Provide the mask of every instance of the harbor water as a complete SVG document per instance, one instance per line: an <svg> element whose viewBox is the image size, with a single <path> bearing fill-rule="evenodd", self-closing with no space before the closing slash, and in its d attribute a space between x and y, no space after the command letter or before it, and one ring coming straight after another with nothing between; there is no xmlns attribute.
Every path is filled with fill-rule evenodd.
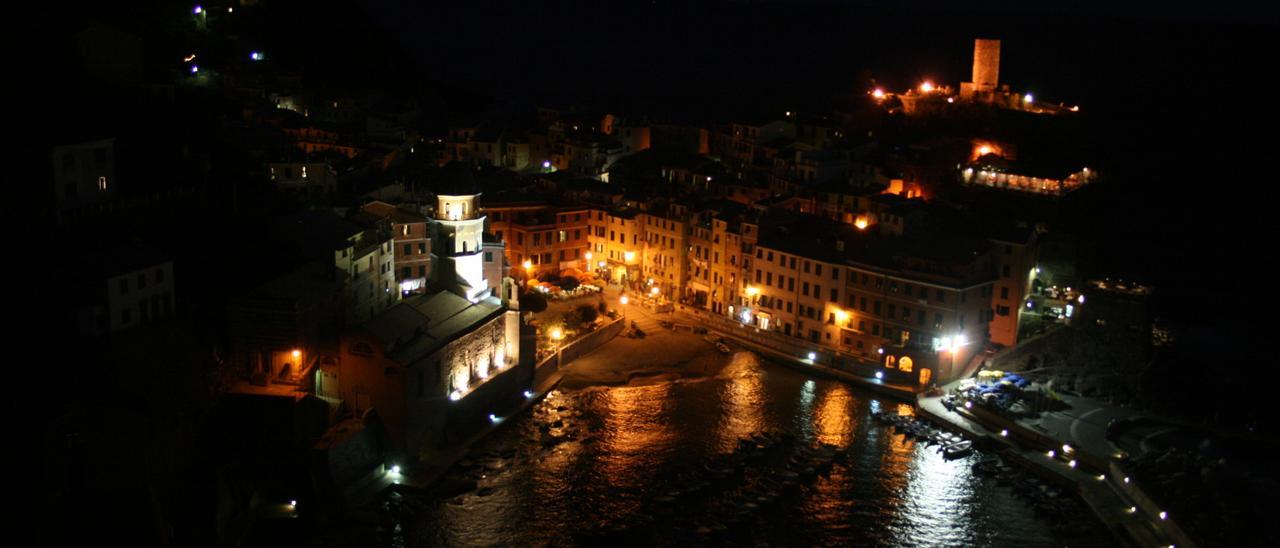
<svg viewBox="0 0 1280 548"><path fill-rule="evenodd" d="M1066 523L1042 512L995 478L974 473L979 454L946 461L935 446L912 440L871 418L878 409L911 415L913 408L834 381L812 378L742 350L724 358L727 362L716 376L692 379L661 377L625 385L556 392L484 440L450 475L477 480L477 489L459 496L421 501L411 520L402 524L404 544L413 546L736 545L841 546L1110 546L1111 536L1092 522ZM838 453L831 466L781 493L765 487L785 466L785 452L825 444ZM714 480L706 476L730 456L759 446L741 440L767 431L795 436L782 456L762 457L742 474ZM729 504L748 519L723 520ZM740 505L758 492L769 496L757 504Z"/></svg>

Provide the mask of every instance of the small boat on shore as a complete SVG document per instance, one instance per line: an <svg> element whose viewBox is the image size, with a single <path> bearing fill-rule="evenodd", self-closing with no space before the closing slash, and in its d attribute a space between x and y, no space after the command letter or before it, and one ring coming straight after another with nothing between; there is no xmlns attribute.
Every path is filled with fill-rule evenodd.
<svg viewBox="0 0 1280 548"><path fill-rule="evenodd" d="M949 459L953 459L962 457L972 452L972 441L966 440L945 446L943 450L944 458Z"/></svg>

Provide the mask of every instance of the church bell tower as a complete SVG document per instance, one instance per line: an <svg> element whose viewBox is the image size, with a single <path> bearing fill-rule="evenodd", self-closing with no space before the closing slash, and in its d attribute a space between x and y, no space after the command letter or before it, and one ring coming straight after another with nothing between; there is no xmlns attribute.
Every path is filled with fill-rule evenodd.
<svg viewBox="0 0 1280 548"><path fill-rule="evenodd" d="M478 201L480 193L476 188L469 168L461 164L450 164L444 168L443 177L437 188L436 215L432 223L431 247L432 277L431 283L435 288L450 291L471 301L476 302L490 295L490 287L484 276L482 242L485 218L478 210Z"/></svg>

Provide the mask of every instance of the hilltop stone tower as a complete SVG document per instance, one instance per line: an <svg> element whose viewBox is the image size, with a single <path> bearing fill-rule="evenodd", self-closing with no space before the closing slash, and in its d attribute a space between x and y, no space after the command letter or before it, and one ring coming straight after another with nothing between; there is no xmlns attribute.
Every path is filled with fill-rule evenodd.
<svg viewBox="0 0 1280 548"><path fill-rule="evenodd" d="M974 56L971 82L962 82L960 88L961 99L990 102L999 84L1000 40L990 39L975 39Z"/></svg>
<svg viewBox="0 0 1280 548"><path fill-rule="evenodd" d="M469 167L463 164L455 163L446 166L436 187L437 197L436 217L432 221L431 251L433 289L450 291L475 303L489 295L490 287L484 276L483 249L483 236L485 217L479 214L478 201L480 195Z"/></svg>

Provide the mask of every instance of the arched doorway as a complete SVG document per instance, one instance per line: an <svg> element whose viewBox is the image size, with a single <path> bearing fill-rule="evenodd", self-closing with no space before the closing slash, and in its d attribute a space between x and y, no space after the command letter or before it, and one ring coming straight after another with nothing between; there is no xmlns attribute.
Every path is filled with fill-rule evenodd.
<svg viewBox="0 0 1280 548"><path fill-rule="evenodd" d="M907 373L911 373L913 370L913 362L910 357L904 356L899 361L899 368L902 372Z"/></svg>
<svg viewBox="0 0 1280 548"><path fill-rule="evenodd" d="M926 385L930 382L932 374L932 370L929 368L922 368L919 375L919 385Z"/></svg>

